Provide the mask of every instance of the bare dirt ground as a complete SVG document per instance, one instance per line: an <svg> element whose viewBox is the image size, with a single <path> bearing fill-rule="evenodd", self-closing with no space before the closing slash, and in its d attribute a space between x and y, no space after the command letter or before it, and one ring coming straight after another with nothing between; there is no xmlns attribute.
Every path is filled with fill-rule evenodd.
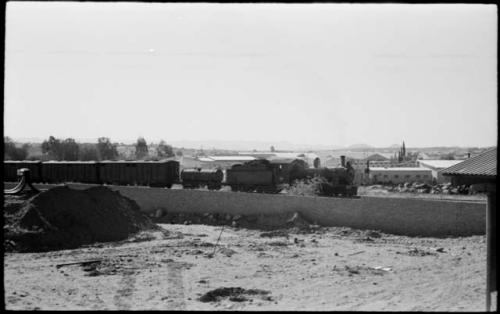
<svg viewBox="0 0 500 314"><path fill-rule="evenodd" d="M4 253L5 305L10 310L259 310L345 310L368 311L485 311L486 251L485 236L458 238L413 238L345 228L320 228L304 233L292 228L272 231L254 230L224 226L160 224L168 232L144 231L124 241L90 245L76 249L36 253ZM223 228L218 246L214 247Z"/></svg>

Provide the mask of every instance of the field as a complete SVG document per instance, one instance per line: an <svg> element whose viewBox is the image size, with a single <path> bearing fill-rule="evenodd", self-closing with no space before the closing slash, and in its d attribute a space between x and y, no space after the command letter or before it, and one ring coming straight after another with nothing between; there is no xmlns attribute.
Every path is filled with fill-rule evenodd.
<svg viewBox="0 0 500 314"><path fill-rule="evenodd" d="M160 224L167 232L149 231L140 233L124 241L95 244L76 249L38 253L4 253L5 304L8 310L114 310L263 310L450 311L485 311L486 245L484 236L457 238L415 238L342 228L315 227L305 230L297 228L263 231L223 226Z"/></svg>

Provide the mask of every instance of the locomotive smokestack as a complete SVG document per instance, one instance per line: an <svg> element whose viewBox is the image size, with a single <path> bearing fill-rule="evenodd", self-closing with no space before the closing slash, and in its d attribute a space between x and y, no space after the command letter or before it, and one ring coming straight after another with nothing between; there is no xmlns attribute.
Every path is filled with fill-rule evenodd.
<svg viewBox="0 0 500 314"><path fill-rule="evenodd" d="M340 155L341 162L341 166L344 167L346 166L346 159L345 157L347 156L342 155L341 157Z"/></svg>

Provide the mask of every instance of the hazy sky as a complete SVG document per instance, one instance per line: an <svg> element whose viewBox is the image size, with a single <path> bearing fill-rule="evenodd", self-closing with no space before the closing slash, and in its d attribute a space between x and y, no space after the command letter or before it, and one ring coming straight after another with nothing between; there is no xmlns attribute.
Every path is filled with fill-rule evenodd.
<svg viewBox="0 0 500 314"><path fill-rule="evenodd" d="M284 141L305 144L346 145L362 143L378 146L386 146L406 140L407 146L496 146L497 129L497 8L493 5L329 4L210 4L31 2L8 2L6 15L4 134L16 138L34 137L93 138L107 136L113 140L132 139L143 136L149 141L208 140L257 141Z"/></svg>

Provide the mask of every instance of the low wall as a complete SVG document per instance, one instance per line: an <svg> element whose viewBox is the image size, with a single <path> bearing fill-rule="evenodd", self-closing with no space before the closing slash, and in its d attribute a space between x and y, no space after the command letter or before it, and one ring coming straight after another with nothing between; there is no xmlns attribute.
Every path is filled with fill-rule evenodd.
<svg viewBox="0 0 500 314"><path fill-rule="evenodd" d="M436 237L482 235L486 233L485 227L486 221L486 204L481 202L469 202L434 200L406 198L363 197L356 199L346 198L308 197L252 193L190 190L119 186L108 186L112 189L118 191L125 196L135 200L144 212L153 212L159 209L169 212L218 213L242 214L247 215L257 214L262 215L300 212L307 219L325 226L341 226L362 229L371 229L394 234L413 236L431 236ZM70 184L74 188L86 188L90 185Z"/></svg>

